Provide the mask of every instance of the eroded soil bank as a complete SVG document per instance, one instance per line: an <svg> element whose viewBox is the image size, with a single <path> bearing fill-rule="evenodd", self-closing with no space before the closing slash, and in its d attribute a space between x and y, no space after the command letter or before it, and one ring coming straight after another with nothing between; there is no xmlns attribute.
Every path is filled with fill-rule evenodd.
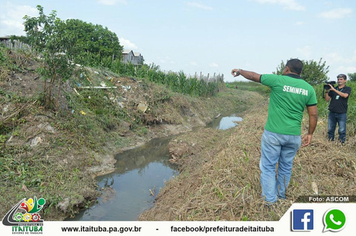
<svg viewBox="0 0 356 236"><path fill-rule="evenodd" d="M42 197L47 200L43 212L43 218L47 220L61 220L76 214L78 210L89 206L99 195L94 177L112 172L114 168L116 154L143 144L154 138L191 131L195 127L204 126L220 114L242 111L263 99L261 95L253 92L243 91L221 87L219 93L212 97L192 97L172 92L164 86L154 84L139 78L123 77L103 69L79 68L75 75L62 86L63 90L59 98L59 110L46 110L41 106L43 81L36 72L38 61L13 54L14 63L19 62L20 71L9 68L0 81L0 105L1 131L0 136L1 178L0 215L4 215L15 203L24 198ZM89 90L79 88L84 83L95 86L103 84L114 89Z"/></svg>

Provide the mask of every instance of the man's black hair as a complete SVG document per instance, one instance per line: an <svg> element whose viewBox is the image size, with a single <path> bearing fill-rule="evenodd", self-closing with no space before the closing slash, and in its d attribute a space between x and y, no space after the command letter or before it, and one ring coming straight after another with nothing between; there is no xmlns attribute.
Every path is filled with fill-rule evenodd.
<svg viewBox="0 0 356 236"><path fill-rule="evenodd" d="M291 72L296 73L299 75L301 74L303 67L303 62L301 60L297 59L291 59L287 61L286 66L288 66Z"/></svg>
<svg viewBox="0 0 356 236"><path fill-rule="evenodd" d="M347 76L344 74L340 74L336 77L339 78L344 78L342 79L347 80Z"/></svg>

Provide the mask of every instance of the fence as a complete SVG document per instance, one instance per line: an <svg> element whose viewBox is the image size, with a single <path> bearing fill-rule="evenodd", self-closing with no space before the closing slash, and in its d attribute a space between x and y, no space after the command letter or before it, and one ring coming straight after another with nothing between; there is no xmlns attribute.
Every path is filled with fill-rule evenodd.
<svg viewBox="0 0 356 236"><path fill-rule="evenodd" d="M16 49L27 50L31 51L31 47L27 44L24 43L17 40L10 41L12 40L9 39L7 40L2 40L1 43L5 45L7 47L13 50Z"/></svg>
<svg viewBox="0 0 356 236"><path fill-rule="evenodd" d="M205 80L207 82L216 82L220 81L223 82L224 80L224 74L220 74L220 73L218 74L214 73L211 77L209 72L205 77L201 71L198 77L198 75L196 71L194 75L195 76L189 75L186 77L191 78L197 78L199 80Z"/></svg>

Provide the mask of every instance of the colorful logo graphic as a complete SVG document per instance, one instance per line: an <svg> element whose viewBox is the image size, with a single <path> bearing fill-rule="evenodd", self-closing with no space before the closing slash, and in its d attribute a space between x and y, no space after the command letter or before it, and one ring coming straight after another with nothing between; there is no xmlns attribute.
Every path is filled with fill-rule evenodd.
<svg viewBox="0 0 356 236"><path fill-rule="evenodd" d="M292 231L310 231L314 229L314 213L312 209L300 209L296 210L293 210L292 215Z"/></svg>
<svg viewBox="0 0 356 236"><path fill-rule="evenodd" d="M345 227L346 223L346 217L344 213L341 210L337 209L329 209L329 210L325 212L323 219L324 223L324 228L323 232L329 231L336 232L340 231Z"/></svg>
<svg viewBox="0 0 356 236"><path fill-rule="evenodd" d="M5 216L2 221L4 225L11 226L19 226L24 224L25 223L29 224L38 223L42 223L44 219L41 219L41 217L38 212L42 209L46 202L44 198L37 199L35 196L34 199L30 198L26 201L26 198L25 198L15 205Z"/></svg>

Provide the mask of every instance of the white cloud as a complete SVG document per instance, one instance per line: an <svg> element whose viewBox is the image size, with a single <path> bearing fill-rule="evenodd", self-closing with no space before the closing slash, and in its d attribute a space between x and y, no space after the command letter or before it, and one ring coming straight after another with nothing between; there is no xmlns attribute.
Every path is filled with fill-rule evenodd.
<svg viewBox="0 0 356 236"><path fill-rule="evenodd" d="M108 5L110 6L118 4L116 3L127 4L127 1L125 0L97 0L98 3L104 5Z"/></svg>
<svg viewBox="0 0 356 236"><path fill-rule="evenodd" d="M344 73L344 74L351 73L355 73L356 71L356 50L354 50L352 55L341 55L337 52L333 52L328 54L323 57L327 63L327 65L330 65L330 70L329 74L332 79L336 79L337 74Z"/></svg>
<svg viewBox="0 0 356 236"><path fill-rule="evenodd" d="M194 66L198 66L198 63L194 61L193 61L189 63L191 64L190 65Z"/></svg>
<svg viewBox="0 0 356 236"><path fill-rule="evenodd" d="M8 3L2 5L2 13L0 17L0 22L1 36L10 35L25 35L23 22L24 22L23 18L25 15L32 16L38 16L38 11L37 9L30 6L24 5L15 5L9 2L6 2Z"/></svg>
<svg viewBox="0 0 356 236"><path fill-rule="evenodd" d="M209 6L196 2L187 2L185 3L189 6L198 8L206 10L213 10L213 8Z"/></svg>
<svg viewBox="0 0 356 236"><path fill-rule="evenodd" d="M133 43L129 40L128 39L120 38L119 37L119 41L121 45L123 45L125 50L129 49L134 50L134 49L138 49L138 47Z"/></svg>
<svg viewBox="0 0 356 236"><path fill-rule="evenodd" d="M339 54L340 53L334 52L330 53L325 56L325 58L327 62L333 64L331 63L348 64L356 64L356 51L355 49L352 56L351 54L351 57L344 56Z"/></svg>
<svg viewBox="0 0 356 236"><path fill-rule="evenodd" d="M325 58L327 62L332 64L335 63L343 63L344 59L345 60L342 56L337 53L333 52L334 53L330 53L325 56Z"/></svg>
<svg viewBox="0 0 356 236"><path fill-rule="evenodd" d="M267 3L268 4L277 4L282 6L286 9L288 10L303 11L305 10L305 7L301 5L295 0L254 0L256 1L263 4Z"/></svg>
<svg viewBox="0 0 356 236"><path fill-rule="evenodd" d="M344 18L351 15L353 12L354 11L350 8L337 8L339 9L335 9L328 11L324 12L320 14L319 13L319 17L330 19L339 19Z"/></svg>
<svg viewBox="0 0 356 236"><path fill-rule="evenodd" d="M311 49L313 49L309 46L306 46L302 48L298 48L296 49L299 54L304 58L302 59L311 59Z"/></svg>
<svg viewBox="0 0 356 236"><path fill-rule="evenodd" d="M218 68L220 66L216 63L214 62L209 65L209 66L214 68Z"/></svg>
<svg viewBox="0 0 356 236"><path fill-rule="evenodd" d="M160 57L158 58L160 63L165 64L175 64L175 62L168 56L167 56L163 58Z"/></svg>
<svg viewBox="0 0 356 236"><path fill-rule="evenodd" d="M344 66L340 65L342 66L338 66L336 70L336 71L340 71L339 72L338 74L342 73L347 75L349 73L355 73L356 71L356 66Z"/></svg>
<svg viewBox="0 0 356 236"><path fill-rule="evenodd" d="M299 21L295 23L295 25L300 26L300 25L304 25L305 23L306 22Z"/></svg>

